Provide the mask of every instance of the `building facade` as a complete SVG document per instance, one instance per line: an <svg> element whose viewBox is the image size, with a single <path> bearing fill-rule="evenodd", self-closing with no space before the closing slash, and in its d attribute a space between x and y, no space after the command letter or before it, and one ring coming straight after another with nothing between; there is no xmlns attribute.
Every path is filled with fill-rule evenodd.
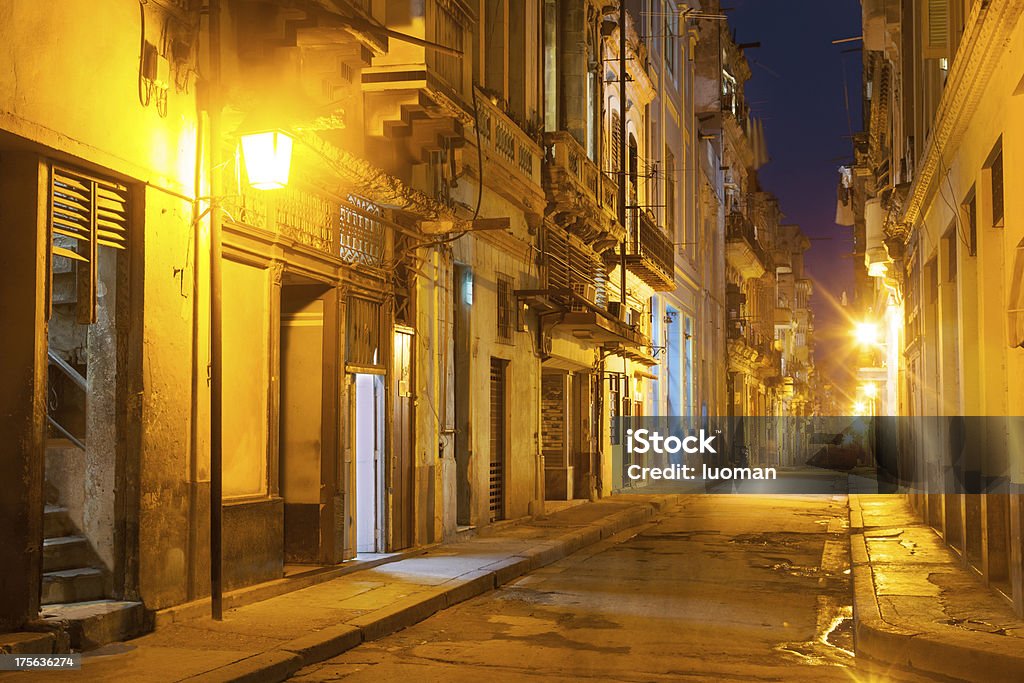
<svg viewBox="0 0 1024 683"><path fill-rule="evenodd" d="M881 387L877 411L904 417L1021 415L1022 395L1012 380L1022 372L1021 296L1024 265L1021 253L1023 207L1012 189L1021 171L1024 88L1018 57L1024 38L1021 3L1011 0L984 2L872 2L864 1L864 131L856 140L852 185L860 268L857 306L879 337L862 365L861 380ZM963 446L950 434L913 426L930 422L909 420L901 437L907 469L900 478L933 483L925 490L914 489L910 497L917 510L983 580L1024 614L1024 585L1022 581L1022 511L1018 489L1022 476L1014 421L963 436L983 457L961 458ZM964 478L1000 487L1010 495L967 495L938 484Z"/></svg>
<svg viewBox="0 0 1024 683"><path fill-rule="evenodd" d="M492 0L277 2L65 2L59 16L28 0L10 3L0 39L9 48L0 59L0 224L9 239L0 270L9 353L3 359L2 461L18 482L0 504L3 547L24 549L3 566L0 621L8 631L96 600L117 613L123 636L145 628L153 612L209 598L215 566L227 592L355 558L451 540L467 529L543 513L545 501L604 497L615 488L612 460L620 416L777 414L801 410L798 390L784 394L783 354L807 366L798 232L780 227L775 199L757 189L751 123L730 78L746 79L740 49L727 47L730 68L718 68L719 41L728 37L717 3L627 2L623 9L590 0L519 2ZM255 141L274 142L267 159L290 158L283 177L264 178ZM759 302L749 327L728 306L735 288ZM736 260L738 243L756 256L758 271ZM38 34L60 34L60 44L38 51ZM775 317L784 293L794 319Z"/></svg>

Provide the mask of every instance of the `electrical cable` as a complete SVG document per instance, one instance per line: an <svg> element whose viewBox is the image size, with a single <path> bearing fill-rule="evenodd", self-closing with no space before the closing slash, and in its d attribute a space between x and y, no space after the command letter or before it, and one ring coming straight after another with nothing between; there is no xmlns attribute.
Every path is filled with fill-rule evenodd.
<svg viewBox="0 0 1024 683"><path fill-rule="evenodd" d="M143 76L145 59L146 35L145 6L149 0L139 0L141 30L140 37L140 51L138 81L138 93L140 101L144 107L148 107L151 101L152 95L152 88L151 84L146 84Z"/></svg>

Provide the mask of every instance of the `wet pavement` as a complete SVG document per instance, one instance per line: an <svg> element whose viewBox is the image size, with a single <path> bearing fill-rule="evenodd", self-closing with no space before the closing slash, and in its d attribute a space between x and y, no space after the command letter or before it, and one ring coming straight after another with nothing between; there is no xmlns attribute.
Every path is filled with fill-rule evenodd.
<svg viewBox="0 0 1024 683"><path fill-rule="evenodd" d="M800 496L694 495L681 507L621 537L608 539L490 593L453 607L407 629L299 671L293 680L426 681L610 680L615 681L690 680L854 680L848 536L846 530L847 509L844 496Z"/></svg>

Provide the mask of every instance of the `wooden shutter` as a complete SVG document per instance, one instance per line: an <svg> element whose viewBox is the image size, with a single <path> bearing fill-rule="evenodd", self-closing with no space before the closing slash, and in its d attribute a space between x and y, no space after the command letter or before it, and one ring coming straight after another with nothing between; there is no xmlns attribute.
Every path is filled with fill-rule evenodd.
<svg viewBox="0 0 1024 683"><path fill-rule="evenodd" d="M489 522L505 519L505 465L507 428L506 417L506 372L507 362L500 359L492 358L490 372L490 426L489 493Z"/></svg>
<svg viewBox="0 0 1024 683"><path fill-rule="evenodd" d="M100 246L123 250L127 247L128 225L128 189L114 182L94 178L53 165L51 169L50 198L50 217L51 247L53 255L69 259L77 266L77 321L83 325L96 322L97 272L97 251Z"/></svg>
<svg viewBox="0 0 1024 683"><path fill-rule="evenodd" d="M939 58L948 57L949 29L949 0L927 0L923 3L922 44L922 57L927 58Z"/></svg>

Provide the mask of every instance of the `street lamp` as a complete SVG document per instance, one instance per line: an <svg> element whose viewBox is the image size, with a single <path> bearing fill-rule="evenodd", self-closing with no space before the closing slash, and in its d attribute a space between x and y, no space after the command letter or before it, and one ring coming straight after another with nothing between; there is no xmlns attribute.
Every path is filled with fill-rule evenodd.
<svg viewBox="0 0 1024 683"><path fill-rule="evenodd" d="M855 324L853 332L855 340L862 346L875 346L879 345L881 338L881 334L878 324L873 322L863 321Z"/></svg>
<svg viewBox="0 0 1024 683"><path fill-rule="evenodd" d="M262 190L282 189L288 183L291 163L293 141L290 135L280 130L263 131L247 133L240 136L243 159L249 184L254 188Z"/></svg>
<svg viewBox="0 0 1024 683"><path fill-rule="evenodd" d="M871 382L862 385L862 391L867 398L871 399L875 399L878 395L878 387L876 383Z"/></svg>

